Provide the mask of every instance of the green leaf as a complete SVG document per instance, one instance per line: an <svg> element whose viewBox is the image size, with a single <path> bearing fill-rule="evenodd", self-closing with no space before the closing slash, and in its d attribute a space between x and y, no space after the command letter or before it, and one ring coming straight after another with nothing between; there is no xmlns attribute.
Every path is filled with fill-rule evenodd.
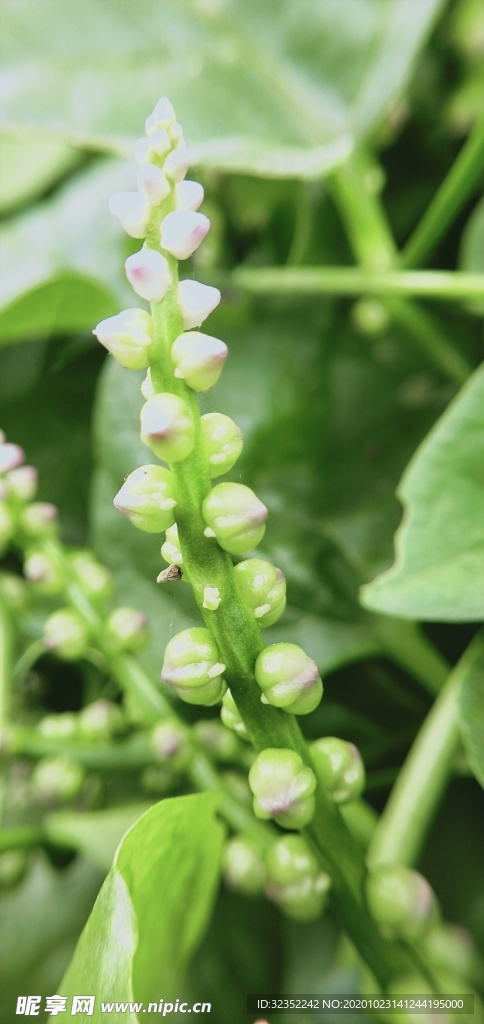
<svg viewBox="0 0 484 1024"><path fill-rule="evenodd" d="M473 211L464 229L459 255L459 269L465 271L473 273L484 273L484 199L480 200ZM478 313L484 313L484 301L476 300L469 304L469 308Z"/></svg>
<svg viewBox="0 0 484 1024"><path fill-rule="evenodd" d="M44 829L48 838L55 843L63 843L83 854L89 860L103 870L109 871L117 848L124 834L149 808L150 804L144 803L81 813L62 811L50 814L44 820Z"/></svg>
<svg viewBox="0 0 484 1024"><path fill-rule="evenodd" d="M117 0L100 8L96 0L84 0L82 8L73 0L44 0L41 6L30 0L20 5L8 0L2 12L3 63L9 86L5 93L4 132L13 137L28 131L83 147L128 152L160 92L170 95L191 146L194 162L219 169L278 177L319 177L346 158L355 138L366 137L406 88L415 60L441 8L442 0L299 0L273 0L269 5L256 0L221 0L216 4L148 0L134 9Z"/></svg>
<svg viewBox="0 0 484 1024"><path fill-rule="evenodd" d="M2 171L0 178L0 213L4 214L26 202L38 197L74 166L79 162L80 156L79 152L61 142L54 141L38 142L23 142L0 139L0 164Z"/></svg>
<svg viewBox="0 0 484 1024"><path fill-rule="evenodd" d="M20 341L91 330L93 324L115 312L116 304L110 292L95 280L83 275L71 273L62 273L27 291L9 304L0 313L0 346Z"/></svg>
<svg viewBox="0 0 484 1024"><path fill-rule="evenodd" d="M484 789L484 643L481 639L480 647L464 678L460 695L459 710L459 725L470 768L480 784Z"/></svg>
<svg viewBox="0 0 484 1024"><path fill-rule="evenodd" d="M151 808L128 832L118 849L113 866L103 886L60 989L63 994L69 996L87 991L100 999L154 1001L176 993L190 958L205 929L215 895L224 830L213 816L219 798L213 794L198 794L165 800ZM133 1022L137 1019L128 1013L118 1018L120 1022ZM95 1024L99 1024L101 1017L88 1018Z"/></svg>
<svg viewBox="0 0 484 1024"><path fill-rule="evenodd" d="M480 621L484 616L484 479L482 449L484 429L484 365L471 378L416 452L403 477L397 493L404 507L404 518L395 539L396 557L394 566L362 590L362 603L370 609L411 619L450 621Z"/></svg>

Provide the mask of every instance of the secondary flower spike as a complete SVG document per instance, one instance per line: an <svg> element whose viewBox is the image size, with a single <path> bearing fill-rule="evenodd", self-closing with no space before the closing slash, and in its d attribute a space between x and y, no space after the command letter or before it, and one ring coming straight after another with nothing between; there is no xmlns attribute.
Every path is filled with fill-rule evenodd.
<svg viewBox="0 0 484 1024"><path fill-rule="evenodd" d="M136 294L147 301L156 303L162 300L170 286L172 279L167 260L161 253L144 247L138 252L131 255L125 262L126 275Z"/></svg>

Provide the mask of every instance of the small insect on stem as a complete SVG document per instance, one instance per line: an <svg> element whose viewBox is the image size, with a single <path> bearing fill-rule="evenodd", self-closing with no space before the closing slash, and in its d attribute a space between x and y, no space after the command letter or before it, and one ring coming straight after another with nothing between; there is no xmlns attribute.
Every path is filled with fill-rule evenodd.
<svg viewBox="0 0 484 1024"><path fill-rule="evenodd" d="M182 571L178 565L174 564L170 564L167 568L161 571L158 575L156 581L158 583L164 583L174 581L179 581L182 577Z"/></svg>

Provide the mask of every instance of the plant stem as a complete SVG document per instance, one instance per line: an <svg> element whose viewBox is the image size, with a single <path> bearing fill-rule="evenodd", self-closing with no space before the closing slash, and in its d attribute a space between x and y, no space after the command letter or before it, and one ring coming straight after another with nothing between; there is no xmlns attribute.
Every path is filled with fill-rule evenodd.
<svg viewBox="0 0 484 1024"><path fill-rule="evenodd" d="M406 268L418 266L426 262L433 249L481 181L484 162L484 116L475 125L446 177L427 208L419 223L407 242L401 254L401 265Z"/></svg>
<svg viewBox="0 0 484 1024"><path fill-rule="evenodd" d="M459 747L458 708L459 696L464 679L473 669L484 648L483 636L479 634L470 645L452 672L422 726L400 772L383 813L378 821L370 848L368 858L370 864L385 863L401 863L411 865L417 858L428 827L443 793L452 769L452 760Z"/></svg>
<svg viewBox="0 0 484 1024"><path fill-rule="evenodd" d="M285 266L234 270L232 277L234 282L245 289L255 293L315 295L360 295L373 294L382 297L395 296L432 298L443 301L466 301L470 299L484 297L484 275L449 271L404 271L394 270L372 271L351 267L289 267Z"/></svg>
<svg viewBox="0 0 484 1024"><path fill-rule="evenodd" d="M8 721L10 716L11 704L12 664L12 626L9 614L4 600L0 597L0 735Z"/></svg>

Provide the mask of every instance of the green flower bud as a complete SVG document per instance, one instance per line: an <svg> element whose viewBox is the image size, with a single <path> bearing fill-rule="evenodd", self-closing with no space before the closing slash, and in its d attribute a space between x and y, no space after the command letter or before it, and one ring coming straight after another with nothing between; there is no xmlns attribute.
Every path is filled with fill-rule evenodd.
<svg viewBox="0 0 484 1024"><path fill-rule="evenodd" d="M20 612L25 610L28 599L27 588L24 580L15 574L8 572L0 572L0 595L7 603L12 612Z"/></svg>
<svg viewBox="0 0 484 1024"><path fill-rule="evenodd" d="M171 356L175 369L175 376L185 380L188 386L196 391L204 392L213 387L219 378L229 350L223 341L198 331L190 331L179 335L175 340L171 349Z"/></svg>
<svg viewBox="0 0 484 1024"><path fill-rule="evenodd" d="M163 467L149 464L138 468L129 475L114 499L114 505L120 511L138 528L146 532L158 533L170 527L174 521L174 510L176 503L173 493L172 477L169 471Z"/></svg>
<svg viewBox="0 0 484 1024"><path fill-rule="evenodd" d="M336 803L344 803L358 798L364 790L365 782L365 770L359 751L353 744L335 737L324 737L310 744L310 750L316 769L317 776Z"/></svg>
<svg viewBox="0 0 484 1024"><path fill-rule="evenodd" d="M58 593L63 590L66 582L64 575L61 569L48 553L40 549L32 549L27 554L24 564L24 569L25 575L29 582L33 584L40 593L48 595L53 595Z"/></svg>
<svg viewBox="0 0 484 1024"><path fill-rule="evenodd" d="M262 853L258 844L249 838L241 836L230 839L226 846L224 856L224 878L228 887L250 896L256 896L263 892L265 876L265 868Z"/></svg>
<svg viewBox="0 0 484 1024"><path fill-rule="evenodd" d="M147 643L149 635L148 624L148 617L144 612L128 607L119 607L110 614L107 623L109 633L121 649L134 652L143 649Z"/></svg>
<svg viewBox="0 0 484 1024"><path fill-rule="evenodd" d="M230 691L228 689L222 700L221 717L222 723L229 729L230 729L243 739L247 739L248 735L246 727L241 717L234 699Z"/></svg>
<svg viewBox="0 0 484 1024"><path fill-rule="evenodd" d="M57 519L58 513L56 506L50 503L38 502L31 504L23 509L20 518L21 525L28 537L47 537L55 535L57 531L58 525Z"/></svg>
<svg viewBox="0 0 484 1024"><path fill-rule="evenodd" d="M169 565L174 564L180 566L184 563L179 544L177 524L176 523L167 529L166 534L166 539L164 543L161 547L161 554L164 559Z"/></svg>
<svg viewBox="0 0 484 1024"><path fill-rule="evenodd" d="M168 462L175 462L182 461L190 455L194 446L194 423L187 403L181 398L170 393L154 394L143 406L141 412L141 440L161 459Z"/></svg>
<svg viewBox="0 0 484 1024"><path fill-rule="evenodd" d="M100 322L92 332L100 342L114 357L122 366L130 369L139 370L148 366L149 360L149 350L152 343L152 317L146 310L135 308L130 308Z"/></svg>
<svg viewBox="0 0 484 1024"><path fill-rule="evenodd" d="M376 922L380 925L392 936L399 936L411 941L420 939L436 921L437 907L434 893L426 879L416 871L401 865L381 865L370 871L366 883L366 899L369 910Z"/></svg>
<svg viewBox="0 0 484 1024"><path fill-rule="evenodd" d="M108 600L111 596L113 588L111 575L107 569L97 561L95 557L88 551L81 551L71 554L69 561L72 569L84 591L89 597L97 601L102 602Z"/></svg>
<svg viewBox="0 0 484 1024"><path fill-rule="evenodd" d="M310 921L319 917L325 905L327 893L331 883L328 875L321 870L317 860L303 837L298 835L289 835L278 838L269 848L266 854L266 862L267 878L265 890L268 898L276 902L287 915L301 921Z"/></svg>
<svg viewBox="0 0 484 1024"><path fill-rule="evenodd" d="M237 460L242 450L243 445L242 434L239 428L232 419L219 413L209 413L201 416L202 443L209 462L211 478L215 478L229 471Z"/></svg>
<svg viewBox="0 0 484 1024"><path fill-rule="evenodd" d="M238 563L234 568L235 576L238 588L244 603L252 612L259 625L263 628L271 626L280 618L284 611L286 603L286 583L284 574L270 563L261 559L250 559Z"/></svg>
<svg viewBox="0 0 484 1024"><path fill-rule="evenodd" d="M181 632L171 639L167 645L161 677L180 697L188 703L210 706L219 702L227 687L222 675L226 666L219 661L219 651L208 630L200 627L194 627Z"/></svg>
<svg viewBox="0 0 484 1024"><path fill-rule="evenodd" d="M192 748L189 730L181 723L175 720L167 720L159 723L151 730L150 744L156 759L162 762L167 762L178 771L184 770L188 765L192 757Z"/></svg>
<svg viewBox="0 0 484 1024"><path fill-rule="evenodd" d="M479 979L480 966L479 958L470 933L460 926L439 922L424 939L424 949L435 968L445 970L453 970L461 977L471 981Z"/></svg>
<svg viewBox="0 0 484 1024"><path fill-rule="evenodd" d="M379 335L389 328L390 322L390 317L383 303L378 299L367 299L360 299L353 307L352 312L352 317L354 325L359 332L364 335L370 337Z"/></svg>
<svg viewBox="0 0 484 1024"><path fill-rule="evenodd" d="M294 750L282 748L267 748L258 754L249 772L249 784L254 797L253 804L254 812L258 818L266 819L272 818L283 827L291 829L300 829L306 826L313 817L315 809L315 800L316 778L312 770L304 764L301 757Z"/></svg>
<svg viewBox="0 0 484 1024"><path fill-rule="evenodd" d="M38 762L33 772L31 782L34 795L43 802L49 804L71 800L78 795L83 785L85 774L81 766L67 756L61 755L57 757L43 759Z"/></svg>
<svg viewBox="0 0 484 1024"><path fill-rule="evenodd" d="M230 553L238 555L243 554L260 543L265 531L265 523L268 513L266 506L261 502L250 488L236 483L222 483L216 485L205 498L202 507L202 513L207 526L205 535L215 537L221 548Z"/></svg>
<svg viewBox="0 0 484 1024"><path fill-rule="evenodd" d="M215 719L209 720L201 720L194 725L193 728L197 740L204 751L215 760L223 762L230 762L238 760L240 749L236 736L223 725Z"/></svg>
<svg viewBox="0 0 484 1024"><path fill-rule="evenodd" d="M45 648L51 651L64 660L71 661L77 660L85 654L89 641L88 632L82 620L74 610L66 609L61 609L48 617L44 624L44 631L43 635Z"/></svg>
<svg viewBox="0 0 484 1024"><path fill-rule="evenodd" d="M124 722L122 712L118 705L104 699L100 699L82 708L78 716L78 726L81 737L91 741L106 741L123 731Z"/></svg>
<svg viewBox="0 0 484 1024"><path fill-rule="evenodd" d="M37 731L43 736L50 739L71 739L78 735L78 716L72 712L65 712L57 714L47 715L37 724Z"/></svg>
<svg viewBox="0 0 484 1024"><path fill-rule="evenodd" d="M307 714L314 710L320 702L323 691L323 686L316 663L297 645L290 643L277 643L266 648L257 659L255 667L255 677L263 693L262 700L293 714Z"/></svg>

